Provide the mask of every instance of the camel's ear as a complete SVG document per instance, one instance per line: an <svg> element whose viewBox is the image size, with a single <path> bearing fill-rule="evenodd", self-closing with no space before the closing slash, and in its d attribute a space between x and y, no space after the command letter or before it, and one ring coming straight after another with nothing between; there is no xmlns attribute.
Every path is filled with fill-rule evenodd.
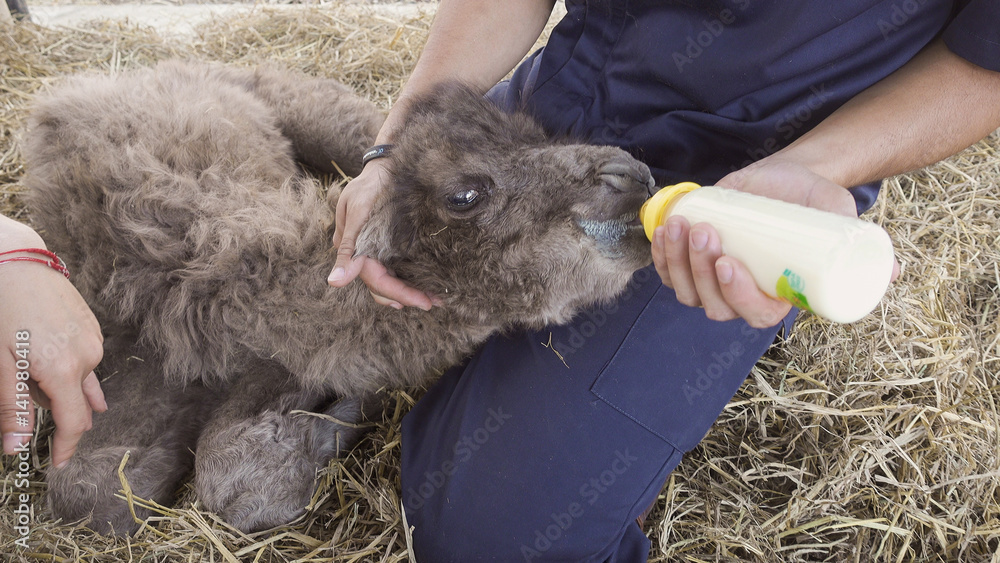
<svg viewBox="0 0 1000 563"><path fill-rule="evenodd" d="M333 185L328 188L326 199L328 208L335 214L338 202L342 192L342 186L338 185Z"/></svg>
<svg viewBox="0 0 1000 563"><path fill-rule="evenodd" d="M356 242L356 255L370 256L387 266L392 262L408 256L413 246L417 231L415 217L409 201L413 199L400 192L397 185L393 185L375 201L371 216L362 229Z"/></svg>
<svg viewBox="0 0 1000 563"><path fill-rule="evenodd" d="M394 255L398 257L409 256L415 244L418 235L419 213L418 206L420 202L414 186L404 185L397 182L389 189L393 192L387 203L387 208L390 212L386 223L388 227L387 239Z"/></svg>

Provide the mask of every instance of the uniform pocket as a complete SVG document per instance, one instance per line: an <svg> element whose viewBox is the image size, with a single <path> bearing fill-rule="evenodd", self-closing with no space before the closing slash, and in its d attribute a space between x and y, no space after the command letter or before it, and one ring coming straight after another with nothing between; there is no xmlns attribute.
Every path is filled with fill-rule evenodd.
<svg viewBox="0 0 1000 563"><path fill-rule="evenodd" d="M783 323L769 329L754 329L741 320L718 322L707 319L702 309L688 307L677 302L672 289L661 286L638 317L626 338L591 387L592 393L612 407L680 450L689 451L703 438L725 406L739 388L755 363L769 346Z"/></svg>

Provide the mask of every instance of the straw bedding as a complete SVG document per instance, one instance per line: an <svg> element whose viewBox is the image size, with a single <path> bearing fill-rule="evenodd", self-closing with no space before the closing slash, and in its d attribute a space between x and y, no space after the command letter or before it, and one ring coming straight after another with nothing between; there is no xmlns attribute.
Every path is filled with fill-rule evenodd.
<svg viewBox="0 0 1000 563"><path fill-rule="evenodd" d="M1000 561L1000 384L1000 294L1000 140L995 136L940 164L886 181L880 202L867 216L890 231L904 270L879 308L860 322L839 327L802 314L790 339L775 347L762 359L702 444L688 455L666 485L645 527L653 542L651 561ZM338 78L388 108L421 49L431 19L430 8L418 16L341 4L277 12L259 6L250 17L211 21L193 37L165 38L146 28L105 22L70 31L0 23L0 212L27 223L29 219L20 197L22 166L17 137L33 94L60 76L87 70L118 71L173 57L191 57L247 65L267 59L314 74ZM399 422L420 392L395 392L381 424L350 456L328 465L308 514L291 527L245 537L199 508L186 487L176 508L159 507L153 522L129 539L107 539L82 528L48 521L42 498L51 424L44 418L35 440L31 481L28 489L15 488L15 465L6 457L0 500L0 559L12 561L408 561L409 555L399 496ZM29 492L34 513L27 551L13 544L19 492Z"/></svg>

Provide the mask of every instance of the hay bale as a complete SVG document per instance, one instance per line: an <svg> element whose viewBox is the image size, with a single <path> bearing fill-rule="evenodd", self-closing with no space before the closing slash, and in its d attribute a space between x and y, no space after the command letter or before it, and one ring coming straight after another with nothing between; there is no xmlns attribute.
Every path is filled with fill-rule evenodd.
<svg viewBox="0 0 1000 563"><path fill-rule="evenodd" d="M646 527L654 545L651 561L935 561L939 560L990 561L1000 544L1000 450L997 373L1000 369L1000 189L1000 139L994 136L944 163L887 181L878 206L868 214L891 232L904 270L879 309L862 321L841 327L804 314L792 337L763 357L704 442L687 456L664 489ZM264 7L246 19L212 21L190 38L165 38L148 29L108 21L71 32L0 23L0 213L28 222L19 182L23 169L17 138L33 94L57 78L86 70L114 72L177 56L251 65L266 60L344 81L386 108L393 102L426 37L431 15L400 17L370 6L337 4L276 12ZM44 415L34 446L29 491L34 512L27 551L14 545L16 467L5 457L3 494L0 498L0 551L16 562L39 560L112 562L125 560L188 561L407 561L408 555L399 497L400 420L417 396L398 391L384 421L351 455L327 466L310 510L297 524L271 533L245 536L200 509L186 485L175 508L159 507L154 522L129 539L103 538L84 529L47 521L41 499L51 424Z"/></svg>

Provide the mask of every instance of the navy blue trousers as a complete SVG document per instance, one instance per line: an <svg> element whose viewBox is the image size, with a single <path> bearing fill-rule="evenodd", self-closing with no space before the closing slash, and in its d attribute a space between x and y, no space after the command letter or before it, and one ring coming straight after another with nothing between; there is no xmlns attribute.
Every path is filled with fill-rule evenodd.
<svg viewBox="0 0 1000 563"><path fill-rule="evenodd" d="M420 562L527 561L645 561L651 545L635 520L653 501L684 453L700 441L782 326L791 322L794 314L778 327L757 331L740 320L722 323L707 320L702 310L681 305L651 267L637 272L628 289L616 303L586 311L571 324L493 338L464 366L448 371L403 419L402 492L408 522L414 529L414 548Z"/></svg>

